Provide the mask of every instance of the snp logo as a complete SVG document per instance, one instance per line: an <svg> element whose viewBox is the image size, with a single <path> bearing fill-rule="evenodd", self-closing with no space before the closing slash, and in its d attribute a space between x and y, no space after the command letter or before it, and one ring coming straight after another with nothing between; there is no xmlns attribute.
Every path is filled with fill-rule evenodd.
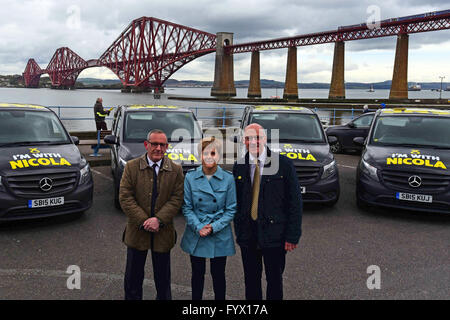
<svg viewBox="0 0 450 320"><path fill-rule="evenodd" d="M367 280L366 283L368 289L371 290L377 289L377 290L381 289L381 271L379 266L375 265L372 265L367 268L367 274L371 274L370 275Z"/></svg>
<svg viewBox="0 0 450 320"><path fill-rule="evenodd" d="M79 266L75 265L71 265L66 269L66 274L70 274L66 282L66 285L69 290L73 290L75 289L80 290L81 288L81 271Z"/></svg>

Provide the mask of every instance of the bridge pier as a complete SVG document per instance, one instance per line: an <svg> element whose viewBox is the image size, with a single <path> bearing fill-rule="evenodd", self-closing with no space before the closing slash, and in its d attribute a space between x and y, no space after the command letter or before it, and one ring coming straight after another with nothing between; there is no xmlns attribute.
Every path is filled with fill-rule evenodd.
<svg viewBox="0 0 450 320"><path fill-rule="evenodd" d="M216 37L216 50L215 69L214 82L213 86L211 90L211 96L228 97L236 96L236 90L234 84L234 78L233 55L224 51L224 46L233 45L233 33L219 32Z"/></svg>
<svg viewBox="0 0 450 320"><path fill-rule="evenodd" d="M40 75L35 76L33 77L29 77L32 79L27 79L27 78L24 72L22 76L23 78L24 86L27 88L37 88L39 87Z"/></svg>
<svg viewBox="0 0 450 320"><path fill-rule="evenodd" d="M251 57L251 62L250 79L247 98L261 98L261 94L260 73L260 52L258 51L253 51Z"/></svg>
<svg viewBox="0 0 450 320"><path fill-rule="evenodd" d="M294 99L298 99L298 93L297 70L297 47L289 47L288 50L287 64L286 75L285 87L284 89L283 98L289 100Z"/></svg>
<svg viewBox="0 0 450 320"><path fill-rule="evenodd" d="M407 81L408 61L408 44L409 34L403 33L398 35L397 39L395 59L394 66L392 82L390 92L389 99L408 99L408 85Z"/></svg>
<svg viewBox="0 0 450 320"><path fill-rule="evenodd" d="M335 42L333 65L332 74L330 87L329 94L329 99L345 99L345 84L344 77L345 45L346 44L342 41Z"/></svg>
<svg viewBox="0 0 450 320"><path fill-rule="evenodd" d="M133 93L144 93L144 92L146 93L150 92L150 93L152 92L152 88L151 87L143 86L138 86L134 87L131 87L131 88L130 92Z"/></svg>

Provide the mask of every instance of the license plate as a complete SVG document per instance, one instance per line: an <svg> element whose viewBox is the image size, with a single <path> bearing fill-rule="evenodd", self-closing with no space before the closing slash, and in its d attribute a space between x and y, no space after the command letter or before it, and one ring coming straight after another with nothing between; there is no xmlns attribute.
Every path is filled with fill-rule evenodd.
<svg viewBox="0 0 450 320"><path fill-rule="evenodd" d="M397 192L396 194L396 198L400 200L412 201L421 202L432 203L432 197L431 195L415 194L403 193Z"/></svg>
<svg viewBox="0 0 450 320"><path fill-rule="evenodd" d="M306 187L300 187L301 191L301 194L305 194L306 192Z"/></svg>
<svg viewBox="0 0 450 320"><path fill-rule="evenodd" d="M64 197L56 197L54 198L36 199L32 200L28 200L28 207L30 208L34 208L45 207L63 205L64 203Z"/></svg>

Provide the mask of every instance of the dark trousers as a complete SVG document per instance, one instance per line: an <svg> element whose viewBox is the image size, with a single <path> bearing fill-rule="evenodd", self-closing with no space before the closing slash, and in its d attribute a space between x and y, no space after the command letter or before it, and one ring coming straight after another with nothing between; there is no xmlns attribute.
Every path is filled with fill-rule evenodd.
<svg viewBox="0 0 450 320"><path fill-rule="evenodd" d="M261 285L263 262L264 266L267 284L267 300L283 300L283 281L282 277L285 267L286 252L283 247L275 248L265 248L263 249L257 248L256 244L245 247L241 245L241 252L244 270L245 282L245 295L247 300L262 300L262 283Z"/></svg>
<svg viewBox="0 0 450 320"><path fill-rule="evenodd" d="M225 300L226 286L225 274L226 260L226 256L224 257L218 257L210 259L210 268L212 277L214 294L215 294L215 300ZM192 256L190 256L192 271L191 283L192 289L192 300L202 300L204 285L204 281L206 266L206 258Z"/></svg>
<svg viewBox="0 0 450 320"><path fill-rule="evenodd" d="M97 131L100 130L107 130L107 126L105 121L96 121L96 125Z"/></svg>
<svg viewBox="0 0 450 320"><path fill-rule="evenodd" d="M125 295L125 300L142 300L143 292L144 269L148 252L147 250L143 251L131 248L127 248L127 259L124 283ZM171 300L171 287L170 256L170 252L162 253L151 251L155 285L157 294L156 296L156 300Z"/></svg>

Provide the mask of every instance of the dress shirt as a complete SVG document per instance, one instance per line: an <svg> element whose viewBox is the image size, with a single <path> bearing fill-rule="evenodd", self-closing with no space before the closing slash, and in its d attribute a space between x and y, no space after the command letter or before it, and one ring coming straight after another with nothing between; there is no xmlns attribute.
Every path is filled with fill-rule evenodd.
<svg viewBox="0 0 450 320"><path fill-rule="evenodd" d="M264 165L266 160L267 154L266 148L265 147L262 153L258 158L260 171L260 176L262 176L263 172ZM250 171L251 169L250 175L252 183L253 185L253 180L255 169L255 157L251 156L253 155L249 153L250 167Z"/></svg>
<svg viewBox="0 0 450 320"><path fill-rule="evenodd" d="M162 159L155 163L158 165L155 167L156 175L160 174L159 173L160 167L162 163ZM150 167L152 167L155 162L152 161L148 156L147 154L147 161Z"/></svg>

